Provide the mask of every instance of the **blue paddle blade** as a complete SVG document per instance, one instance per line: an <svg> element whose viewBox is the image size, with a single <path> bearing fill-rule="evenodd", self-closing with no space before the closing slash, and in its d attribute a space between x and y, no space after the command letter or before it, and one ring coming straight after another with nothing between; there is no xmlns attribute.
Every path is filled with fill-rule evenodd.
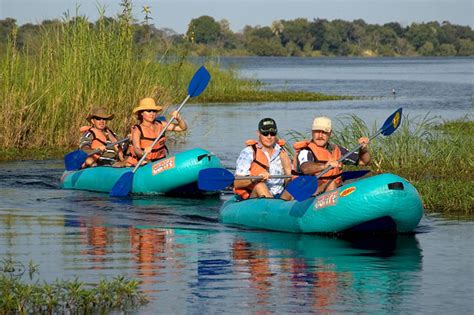
<svg viewBox="0 0 474 315"><path fill-rule="evenodd" d="M134 173L132 171L128 171L123 174L122 175L115 184L112 189L110 193L110 197L122 197L126 196L130 193L132 189Z"/></svg>
<svg viewBox="0 0 474 315"><path fill-rule="evenodd" d="M344 181L359 178L369 173L371 171L369 170L357 170L355 171L346 171L342 173L342 180Z"/></svg>
<svg viewBox="0 0 474 315"><path fill-rule="evenodd" d="M206 68L202 65L194 75L188 87L188 95L191 97L195 97L200 95L208 85L210 79L210 75Z"/></svg>
<svg viewBox="0 0 474 315"><path fill-rule="evenodd" d="M76 150L65 155L64 157L65 169L68 171L76 170L80 169L82 165L85 161L87 159L88 155L87 153L81 150Z"/></svg>
<svg viewBox="0 0 474 315"><path fill-rule="evenodd" d="M316 191L318 187L318 179L314 176L300 176L295 179L289 183L286 189L297 201L301 201L305 200L313 195Z"/></svg>
<svg viewBox="0 0 474 315"><path fill-rule="evenodd" d="M199 172L198 177L198 188L202 190L210 191L214 191L218 190L223 189L232 184L234 180L234 175L229 171L225 169L221 168L207 168L209 169L204 169Z"/></svg>
<svg viewBox="0 0 474 315"><path fill-rule="evenodd" d="M393 133L399 126L401 122L402 116L402 108L399 108L398 110L394 112L391 116L388 117L381 129L381 133L385 136L387 136Z"/></svg>

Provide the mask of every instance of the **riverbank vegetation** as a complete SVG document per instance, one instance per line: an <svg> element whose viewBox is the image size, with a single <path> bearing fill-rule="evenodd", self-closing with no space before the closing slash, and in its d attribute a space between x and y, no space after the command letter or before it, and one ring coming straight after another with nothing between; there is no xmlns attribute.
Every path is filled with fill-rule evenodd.
<svg viewBox="0 0 474 315"><path fill-rule="evenodd" d="M467 118L460 120L441 123L438 119L426 117L412 119L405 116L400 127L391 135L386 137L380 136L373 140L370 146L372 157L371 174L384 173L393 173L403 177L415 185L422 197L425 209L430 212L474 214L474 199L472 195L474 188L474 153L472 149L474 145L474 121ZM333 134L333 143L339 143L351 149L356 143L359 137L375 133L381 126L368 127L358 116L342 117L339 123L342 127ZM294 140L299 140L306 135L292 130L289 135Z"/></svg>
<svg viewBox="0 0 474 315"><path fill-rule="evenodd" d="M7 35L3 34L2 43L6 43L0 52L0 74L2 84L0 88L0 141L3 160L17 150L32 149L40 151L45 148L72 148L76 146L80 127L86 123L85 118L91 107L102 106L114 113L116 118L111 122L111 128L122 135L127 134L129 126L136 122L131 112L141 98L150 96L166 107L180 102L186 97L188 84L198 66L187 61L188 53L187 49L178 49L171 60L165 54L157 61L152 41L147 43L137 42L136 38L141 30L133 21L131 2L125 0L121 3L123 11L114 19L105 17L105 11L101 10L101 18L93 24L81 16L65 16L64 21L51 21L38 26L27 26L28 32L10 24ZM340 99L342 97L303 92L264 91L264 86L257 81L240 79L235 69L221 69L218 64L207 62L206 66L212 77L210 87L196 100L200 102L268 101L289 100L308 100L315 101Z"/></svg>
<svg viewBox="0 0 474 315"><path fill-rule="evenodd" d="M159 55L170 55L179 56L185 50L189 56L298 56L310 57L333 56L361 56L365 57L386 56L474 56L474 32L471 27L452 24L447 21L441 22L414 23L404 26L397 22L393 22L380 25L367 23L361 19L352 21L336 20L331 21L319 18L311 20L303 18L291 20L277 20L266 26L245 26L241 31L233 32L228 21L224 19L219 21L210 16L202 16L191 19L186 34L179 34L168 28L158 29L152 24L150 8L144 7L144 23L131 20L133 32L133 43L140 47L151 47ZM0 38L5 39L13 29L17 29L17 45L20 47L41 36L42 28L63 23L56 20L46 20L39 24L27 24L17 27L15 19L9 18L0 21ZM103 17L108 23L113 22L113 18ZM0 51L1 45L7 41L0 41Z"/></svg>
<svg viewBox="0 0 474 315"><path fill-rule="evenodd" d="M0 263L0 314L79 314L108 313L112 311L119 311L123 312L130 311L148 302L144 293L139 290L139 283L135 280L127 279L121 275L111 280L102 280L98 283L92 284L85 283L78 280L62 281L58 280L51 284L39 281L35 278L39 267L32 262L26 267L21 263L4 258Z"/></svg>

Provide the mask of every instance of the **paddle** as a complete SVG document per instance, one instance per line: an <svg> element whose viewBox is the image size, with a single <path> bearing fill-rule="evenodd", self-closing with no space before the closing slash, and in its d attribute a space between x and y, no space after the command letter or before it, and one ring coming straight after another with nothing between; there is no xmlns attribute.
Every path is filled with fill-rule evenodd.
<svg viewBox="0 0 474 315"><path fill-rule="evenodd" d="M188 94L184 101L183 101L177 110L178 114L183 107L189 99L189 98L198 96L204 91L207 86L210 79L210 74L203 65L196 72L190 82L188 89ZM120 197L128 195L132 189L133 181L134 174L148 154L146 152L139 161L133 170L125 173L120 177L113 187L110 193L110 197ZM151 146L152 147L154 146L173 121L174 117L172 116L170 120L162 130L160 134L155 139Z"/></svg>
<svg viewBox="0 0 474 315"><path fill-rule="evenodd" d="M228 170L221 168L209 168L200 171L198 177L198 188L202 190L214 191L219 190L231 185L236 180L262 179L262 176L235 176ZM299 176L290 182L286 188L289 193L299 201L300 196L304 197L302 200L306 199L308 195L311 195L314 191L312 185L308 184L314 176ZM344 172L342 176L346 179L351 179L363 176L369 172L369 170L361 170L359 171L352 171ZM291 178L294 176L288 175L272 175L268 178L283 179Z"/></svg>
<svg viewBox="0 0 474 315"><path fill-rule="evenodd" d="M399 126L401 121L402 115L402 108L398 108L393 114L388 117L382 126L374 135L370 136L369 141L381 134L385 136L391 135ZM298 200L303 200L310 197L317 189L318 185L317 180L319 178L331 170L334 167L330 166L321 172L316 176L312 176L310 181L307 182L304 187L301 187L301 193L295 192L299 196L292 195ZM339 159L338 158L338 162L342 162L346 158L362 147L362 144L360 144L350 150ZM306 194L313 189L311 194Z"/></svg>
<svg viewBox="0 0 474 315"><path fill-rule="evenodd" d="M228 170L223 168L207 168L200 171L198 175L198 188L202 190L213 191L223 189L232 184L236 180L243 180L262 179L262 176L234 176L234 174ZM291 175L272 175L268 178L278 179L282 179L291 178Z"/></svg>
<svg viewBox="0 0 474 315"><path fill-rule="evenodd" d="M83 164L87 158L87 157L102 152L98 149L97 149L89 153L87 153L84 151L79 149L69 153L64 156L64 161L66 170L69 171L76 170L80 169ZM123 143L129 141L129 137L122 139L112 143L106 145L106 148L110 148L114 146L115 145Z"/></svg>

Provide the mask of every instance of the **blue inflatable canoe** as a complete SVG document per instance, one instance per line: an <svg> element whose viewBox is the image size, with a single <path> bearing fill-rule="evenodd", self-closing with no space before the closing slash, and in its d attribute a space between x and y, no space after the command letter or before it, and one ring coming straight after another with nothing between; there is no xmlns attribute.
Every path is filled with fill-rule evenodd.
<svg viewBox="0 0 474 315"><path fill-rule="evenodd" d="M168 157L143 166L137 169L133 179L132 193L135 194L200 194L205 192L199 190L197 186L198 175L199 171L207 168L222 167L219 159L209 152L202 149L198 148L179 153L173 156ZM124 173L129 171L133 168L116 168L103 166L83 169L76 171L65 171L61 179L60 187L64 189L69 189L84 190L102 192L110 192L117 181Z"/></svg>
<svg viewBox="0 0 474 315"><path fill-rule="evenodd" d="M249 199L242 201L238 201L237 197L233 197L224 203L221 209L220 218L223 223L261 229L299 233L378 232L411 232L416 228L423 214L423 208L421 199L415 187L401 177L391 174L383 174L356 181L342 186L337 189L300 202L296 201L284 201L280 199Z"/></svg>

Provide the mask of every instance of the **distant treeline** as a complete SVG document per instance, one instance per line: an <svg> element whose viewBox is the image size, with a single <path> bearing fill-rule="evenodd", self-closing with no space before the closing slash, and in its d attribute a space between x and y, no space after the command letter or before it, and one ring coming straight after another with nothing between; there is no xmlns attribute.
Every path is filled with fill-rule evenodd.
<svg viewBox="0 0 474 315"><path fill-rule="evenodd" d="M150 23L152 19L147 13L143 22L133 22L133 39L136 45L145 45L162 55L178 55L185 50L190 55L208 56L213 55L229 55L244 56L248 55L267 56L474 56L474 31L468 26L455 25L448 22L413 23L404 27L395 22L382 25L368 24L362 19L352 21L317 19L310 21L303 18L275 21L269 26L247 26L240 32L234 32L230 29L228 20L217 21L209 16L202 16L191 20L186 34L179 34L170 29L157 29ZM17 46L21 47L29 42L33 43L41 30L64 22L57 20L46 20L39 24L26 24L18 26L14 19L8 18L0 21L0 50L5 46L8 36L15 32ZM106 17L111 24L114 18Z"/></svg>

